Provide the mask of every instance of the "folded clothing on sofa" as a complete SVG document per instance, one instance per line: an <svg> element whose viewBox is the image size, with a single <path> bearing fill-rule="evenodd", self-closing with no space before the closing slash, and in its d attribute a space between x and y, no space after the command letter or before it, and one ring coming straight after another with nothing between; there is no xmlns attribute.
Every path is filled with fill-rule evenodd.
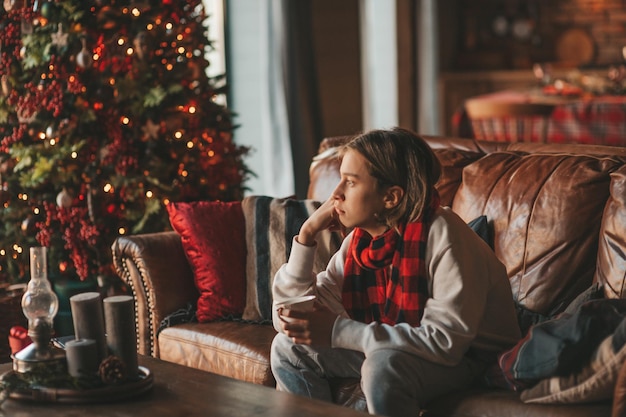
<svg viewBox="0 0 626 417"><path fill-rule="evenodd" d="M552 319L532 326L524 338L514 347L500 355L497 369L493 368L487 374L487 385L503 387L517 391L522 391L521 398L524 402L553 403L588 402L611 398L616 378L626 353L624 346L626 339L626 299L600 299L583 302L574 309L568 308L565 312Z"/></svg>

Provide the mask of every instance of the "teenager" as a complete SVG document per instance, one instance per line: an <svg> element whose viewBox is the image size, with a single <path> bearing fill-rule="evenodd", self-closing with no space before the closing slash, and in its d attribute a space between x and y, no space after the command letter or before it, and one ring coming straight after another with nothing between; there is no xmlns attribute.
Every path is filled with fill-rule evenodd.
<svg viewBox="0 0 626 417"><path fill-rule="evenodd" d="M520 337L511 290L505 268L489 247L450 209L441 207L435 186L441 171L439 161L424 140L409 130L397 128L389 130L375 130L360 135L343 147L339 183L329 199L307 219L294 239L290 257L277 273L273 283L273 322L278 334L272 343L271 364L278 389L314 398L332 401L329 378L360 378L369 413L390 416L416 415L432 398L472 385L496 359L497 355L517 342ZM323 229L351 229L325 270L315 275L312 271L317 236ZM317 295L316 308L310 313L277 307L292 296Z"/></svg>

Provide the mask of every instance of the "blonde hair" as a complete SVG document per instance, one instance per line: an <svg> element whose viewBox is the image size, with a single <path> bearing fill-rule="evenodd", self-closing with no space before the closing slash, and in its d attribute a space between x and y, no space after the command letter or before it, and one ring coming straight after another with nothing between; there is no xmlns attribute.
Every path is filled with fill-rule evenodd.
<svg viewBox="0 0 626 417"><path fill-rule="evenodd" d="M391 227L395 227L401 223L416 221L421 217L427 205L429 205L434 191L434 186L438 181L441 174L441 166L438 159L425 141L415 133L409 130L397 127L389 130L372 130L359 135L344 146L340 153L341 156L348 150L354 150L360 154L366 159L368 172L376 179L378 188L381 192L392 186L399 186L404 190L404 194L398 205L379 214L379 220Z"/></svg>

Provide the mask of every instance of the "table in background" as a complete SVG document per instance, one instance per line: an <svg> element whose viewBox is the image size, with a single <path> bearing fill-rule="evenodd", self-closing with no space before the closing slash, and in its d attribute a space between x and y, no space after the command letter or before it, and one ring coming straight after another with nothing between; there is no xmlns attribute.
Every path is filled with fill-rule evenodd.
<svg viewBox="0 0 626 417"><path fill-rule="evenodd" d="M203 417L208 416L241 417L245 416L276 417L360 417L368 415L351 409L278 391L272 388L240 381L148 357L140 356L139 363L149 369L154 376L154 385L151 391L132 399L112 403L71 405L52 403L34 403L12 400L8 400L0 406L0 416L39 417L108 417L112 416L121 417ZM12 364L2 364L0 368L0 374L10 370Z"/></svg>
<svg viewBox="0 0 626 417"><path fill-rule="evenodd" d="M546 142L555 143L577 143L618 146L626 146L626 96L618 95L608 95L596 96L583 94L579 96L546 95L539 90L517 91L508 90L474 97L467 100L483 100L498 103L542 103L554 105L554 110L547 120L547 137ZM506 130L507 123L515 122L512 117L499 119L491 128L492 135L483 139L498 141L520 141L513 129ZM458 136L473 136L471 123L464 108L454 115L453 123L457 128ZM532 134L533 141L540 141L538 130Z"/></svg>

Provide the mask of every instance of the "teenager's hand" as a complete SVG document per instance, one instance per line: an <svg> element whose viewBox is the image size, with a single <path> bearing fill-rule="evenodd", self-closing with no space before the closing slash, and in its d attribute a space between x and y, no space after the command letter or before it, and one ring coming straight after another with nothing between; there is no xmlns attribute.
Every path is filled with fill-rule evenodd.
<svg viewBox="0 0 626 417"><path fill-rule="evenodd" d="M327 229L332 231L336 230L345 231L345 227L339 222L337 214L334 207L334 202L332 198L329 198L314 212L309 217L303 224L297 237L297 241L303 245L312 246L315 242L316 237L319 232Z"/></svg>
<svg viewBox="0 0 626 417"><path fill-rule="evenodd" d="M322 307L316 304L316 309L311 312L303 312L287 309L280 309L279 314L282 328L284 333L296 343L324 347L330 347L331 343L332 331L337 315Z"/></svg>

